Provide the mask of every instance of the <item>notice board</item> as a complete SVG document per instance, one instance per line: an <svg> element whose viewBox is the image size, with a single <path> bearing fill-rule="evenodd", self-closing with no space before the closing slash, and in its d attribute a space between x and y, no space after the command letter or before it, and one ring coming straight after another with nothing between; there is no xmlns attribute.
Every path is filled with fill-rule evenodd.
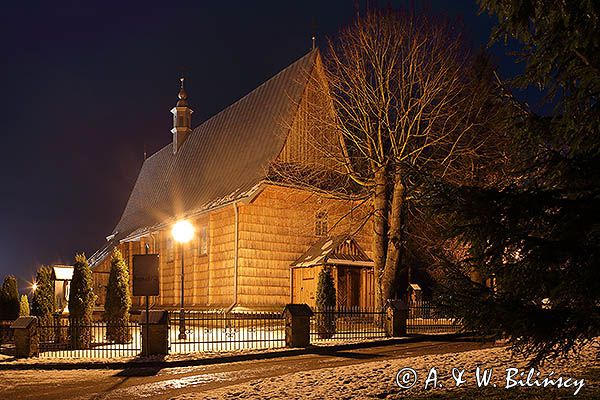
<svg viewBox="0 0 600 400"><path fill-rule="evenodd" d="M142 255L133 255L133 296L159 296L159 254L144 254Z"/></svg>

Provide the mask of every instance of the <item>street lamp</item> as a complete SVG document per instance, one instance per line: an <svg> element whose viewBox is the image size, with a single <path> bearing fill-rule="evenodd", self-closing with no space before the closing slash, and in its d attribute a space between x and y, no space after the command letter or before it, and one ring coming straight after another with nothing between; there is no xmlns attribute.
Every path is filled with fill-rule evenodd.
<svg viewBox="0 0 600 400"><path fill-rule="evenodd" d="M175 223L172 229L172 233L174 240L180 244L181 258L181 299L180 310L179 333L179 339L186 340L184 312L184 244L190 241L194 235L194 227L188 220L182 220Z"/></svg>

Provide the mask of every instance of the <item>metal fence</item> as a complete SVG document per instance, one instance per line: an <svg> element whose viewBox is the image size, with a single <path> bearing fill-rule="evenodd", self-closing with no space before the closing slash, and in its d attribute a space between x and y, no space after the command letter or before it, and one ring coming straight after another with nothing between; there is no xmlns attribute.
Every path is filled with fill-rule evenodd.
<svg viewBox="0 0 600 400"><path fill-rule="evenodd" d="M315 310L310 322L310 328L311 342L355 340L386 337L385 325L386 315L385 311L373 309L362 309L355 307L353 308L330 308Z"/></svg>
<svg viewBox="0 0 600 400"><path fill-rule="evenodd" d="M265 312L261 311L251 312L234 312L228 313L221 310L209 311L169 311L169 331L170 353L190 353L210 351L227 351L247 349L257 349L285 347L285 320L281 312ZM181 332L185 332L185 336L180 336Z"/></svg>
<svg viewBox="0 0 600 400"><path fill-rule="evenodd" d="M458 321L450 316L443 313L440 309L430 302L425 300L411 301L409 305L407 325L407 334L437 334L456 333L460 331L461 327Z"/></svg>
<svg viewBox="0 0 600 400"><path fill-rule="evenodd" d="M168 321L169 353L185 353L234 351L239 350L277 348L285 346L285 318L281 312L248 311L227 313L223 310L208 311L170 311ZM99 321L76 325L70 322L68 318L55 316L47 320L41 320L38 328L40 357L91 358L135 357L141 353L141 327L135 317L124 326L120 326L115 334L115 323ZM316 310L310 320L310 342L316 344L332 341L351 341L386 337L386 312L382 310L353 308L331 308ZM455 333L462 329L457 320L445 314L430 301L410 301L408 309L407 331L408 335ZM0 342L2 349L12 347L14 342L14 332L10 327L11 321L0 322Z"/></svg>
<svg viewBox="0 0 600 400"><path fill-rule="evenodd" d="M40 323L38 332L40 341L39 345L40 357L75 358L109 358L138 356L141 351L141 330L137 322L130 322L125 325L111 322L99 321L84 324L71 322L68 318L54 318Z"/></svg>

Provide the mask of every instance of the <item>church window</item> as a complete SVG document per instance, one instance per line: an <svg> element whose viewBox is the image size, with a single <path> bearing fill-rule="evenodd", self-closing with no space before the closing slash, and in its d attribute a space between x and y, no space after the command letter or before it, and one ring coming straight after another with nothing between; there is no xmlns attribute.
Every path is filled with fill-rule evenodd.
<svg viewBox="0 0 600 400"><path fill-rule="evenodd" d="M168 237L166 245L167 249L166 248L167 257L167 261L173 261L175 257L175 252L173 239Z"/></svg>
<svg viewBox="0 0 600 400"><path fill-rule="evenodd" d="M208 253L208 230L206 224L199 229L198 234L198 255L200 256L209 254Z"/></svg>
<svg viewBox="0 0 600 400"><path fill-rule="evenodd" d="M321 211L316 213L315 220L315 235L318 236L325 236L327 235L328 227L328 215L326 211Z"/></svg>

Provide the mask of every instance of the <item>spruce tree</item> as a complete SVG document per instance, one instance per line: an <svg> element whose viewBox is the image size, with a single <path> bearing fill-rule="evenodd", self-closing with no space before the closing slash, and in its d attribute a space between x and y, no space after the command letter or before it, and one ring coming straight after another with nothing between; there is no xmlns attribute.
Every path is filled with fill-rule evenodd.
<svg viewBox="0 0 600 400"><path fill-rule="evenodd" d="M131 341L132 337L128 326L129 322L129 312L131 305L131 298L129 286L129 274L128 267L124 260L120 251L115 247L112 256L110 273L106 293L106 297L104 319L107 325L107 340L118 343L127 343Z"/></svg>
<svg viewBox="0 0 600 400"><path fill-rule="evenodd" d="M30 316L30 308L28 299L27 295L22 295L20 301L20 316Z"/></svg>
<svg viewBox="0 0 600 400"><path fill-rule="evenodd" d="M319 273L316 294L317 324L317 330L320 338L330 338L335 333L336 327L335 309L336 303L336 293L333 279L331 273L331 268L327 266L324 266Z"/></svg>
<svg viewBox="0 0 600 400"><path fill-rule="evenodd" d="M40 339L43 341L48 340L52 334L52 330L50 327L52 323L53 314L55 310L54 295L54 283L52 279L52 267L41 265L37 272L35 282L36 288L33 294L31 304L31 314L37 317L39 324L42 328L40 330Z"/></svg>
<svg viewBox="0 0 600 400"><path fill-rule="evenodd" d="M16 278L11 275L5 277L0 293L0 302L2 305L2 319L5 320L12 321L16 320L19 316L19 297Z"/></svg>
<svg viewBox="0 0 600 400"><path fill-rule="evenodd" d="M69 334L71 345L74 349L85 349L90 347L92 342L92 336L91 328L95 298L93 291L92 271L84 254L76 254L73 275L70 288L69 301Z"/></svg>
<svg viewBox="0 0 600 400"><path fill-rule="evenodd" d="M500 21L495 36L521 41L525 72L516 82L525 86L534 85L547 93L546 113L542 114L512 99L515 110L509 132L514 146L509 153L516 159L508 179L498 184L464 187L440 184L437 210L450 226L449 233L456 243L462 243L467 252L456 258L440 251L440 261L447 271L441 303L462 320L467 330L508 338L515 349L534 356L534 362L566 353L600 335L600 208L600 54L600 2L569 2L482 0L483 6ZM473 270L481 279L471 280L469 275Z"/></svg>

